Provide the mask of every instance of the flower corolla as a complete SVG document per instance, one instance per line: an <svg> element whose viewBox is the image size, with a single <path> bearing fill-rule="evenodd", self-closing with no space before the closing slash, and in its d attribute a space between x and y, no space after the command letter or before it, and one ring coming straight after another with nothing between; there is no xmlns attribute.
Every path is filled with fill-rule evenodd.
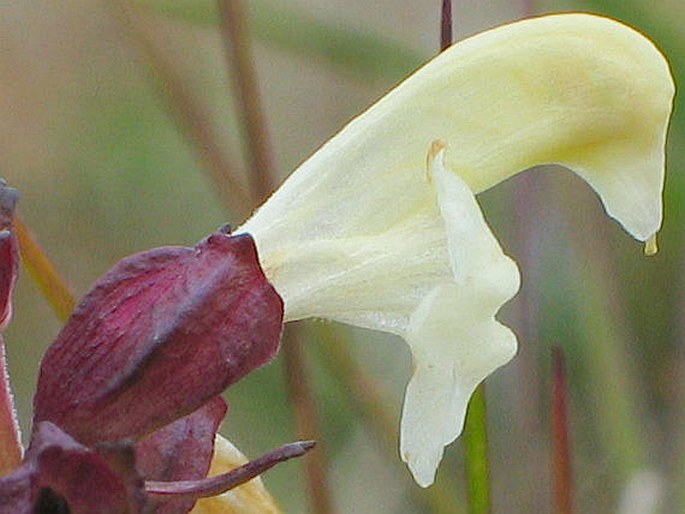
<svg viewBox="0 0 685 514"><path fill-rule="evenodd" d="M431 485L445 446L461 433L468 399L479 382L516 354L515 334L494 319L499 309L519 288L519 273L514 263L505 255L484 220L474 196L521 171L542 164L559 164L575 172L597 192L607 213L652 252L661 223L665 139L675 89L666 60L650 40L628 26L605 17L576 13L540 17L509 24L459 42L425 65L343 129L300 166L239 231L253 235L265 273L285 303L285 320L318 317L396 334L408 342L414 363L403 406L400 452L420 486Z"/></svg>

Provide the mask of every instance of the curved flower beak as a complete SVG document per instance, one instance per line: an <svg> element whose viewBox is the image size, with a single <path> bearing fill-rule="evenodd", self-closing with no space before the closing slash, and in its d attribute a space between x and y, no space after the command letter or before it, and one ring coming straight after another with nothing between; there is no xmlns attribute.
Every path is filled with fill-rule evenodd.
<svg viewBox="0 0 685 514"><path fill-rule="evenodd" d="M493 315L518 289L518 274L486 226L472 195L534 165L554 163L569 167L596 190L608 214L652 251L661 222L665 138L675 90L666 60L646 37L617 21L586 14L563 14L527 20L494 29L458 43L431 61L348 125L302 165L241 229L255 238L264 272L285 302L286 321L317 316L403 336L411 348L415 366L403 409L401 452L420 486L431 483L444 446L460 434L467 400L478 382L513 356L516 342L512 333L494 321ZM431 146L427 177L425 165L426 149L438 138L450 145L446 154L440 144Z"/></svg>

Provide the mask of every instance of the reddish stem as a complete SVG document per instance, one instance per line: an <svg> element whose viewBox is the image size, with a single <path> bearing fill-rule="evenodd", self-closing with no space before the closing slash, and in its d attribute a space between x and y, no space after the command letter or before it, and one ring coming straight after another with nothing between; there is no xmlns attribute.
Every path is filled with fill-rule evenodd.
<svg viewBox="0 0 685 514"><path fill-rule="evenodd" d="M286 330L284 339L283 352L288 391L288 395L295 410L297 426L297 432L301 437L309 439L316 438L318 446L316 451L309 454L305 460L305 470L307 478L307 483L312 510L318 514L330 514L334 512L330 490L327 478L327 468L326 455L319 423L315 400L310 383L307 379L307 367L299 331L297 326L288 326Z"/></svg>
<svg viewBox="0 0 685 514"><path fill-rule="evenodd" d="M443 51L453 44L453 31L452 8L451 0L442 0L441 20L440 43L440 50Z"/></svg>
<svg viewBox="0 0 685 514"><path fill-rule="evenodd" d="M0 335L0 478L14 470L21 463L22 455L22 451L19 428L17 420L15 407L7 370L5 346L4 341Z"/></svg>
<svg viewBox="0 0 685 514"><path fill-rule="evenodd" d="M261 100L251 47L246 17L242 0L219 0L218 4L221 24L222 36L228 61L228 66L238 102L238 110L247 145L251 171L248 175L251 183L252 198L258 203L264 201L274 185L274 168L270 140Z"/></svg>
<svg viewBox="0 0 685 514"><path fill-rule="evenodd" d="M227 54L229 71L233 79L238 101L237 109L241 118L252 170L250 175L252 195L255 204L263 201L274 187L276 178L268 132L260 98L243 2L239 0L218 0L222 35ZM319 447L304 460L310 499L313 511L319 514L328 514L334 512L332 498L328 487L326 454L322 444L323 438L320 431L316 406L308 371L304 358L304 350L296 327L291 326L286 329L285 341L282 352L285 360L289 399L294 408L300 437L316 440Z"/></svg>
<svg viewBox="0 0 685 514"><path fill-rule="evenodd" d="M552 440L553 446L552 459L554 486L554 495L556 506L556 513L561 514L572 514L572 500L573 484L568 412L568 385L563 351L558 347L553 347L553 383L552 406Z"/></svg>

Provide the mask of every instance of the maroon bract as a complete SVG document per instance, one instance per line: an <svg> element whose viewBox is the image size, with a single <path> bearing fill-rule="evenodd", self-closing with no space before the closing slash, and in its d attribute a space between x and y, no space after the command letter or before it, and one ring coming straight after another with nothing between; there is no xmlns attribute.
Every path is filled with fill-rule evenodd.
<svg viewBox="0 0 685 514"><path fill-rule="evenodd" d="M164 247L125 258L99 281L82 301L43 359L34 404L34 421L51 421L85 444L128 438L137 439L195 410L249 372L269 361L277 353L282 327L283 304L281 299L263 275L252 238L247 235L231 236L216 232L195 247Z"/></svg>
<svg viewBox="0 0 685 514"><path fill-rule="evenodd" d="M0 179L0 330L5 328L11 317L11 297L17 280L19 260L17 239L12 229L14 212L18 198L18 191L7 186L4 180Z"/></svg>
<svg viewBox="0 0 685 514"><path fill-rule="evenodd" d="M18 197L18 191L7 186L6 182L0 178L0 333L10 321L12 310L12 304L11 300L18 273L18 248L17 239L13 229L14 213ZM0 476L9 472L18 465L21 460L22 450L18 424L10 384L10 378L7 370L5 344L4 340L0 334Z"/></svg>
<svg viewBox="0 0 685 514"><path fill-rule="evenodd" d="M218 231L194 247L163 247L126 258L105 275L84 298L42 360L34 406L34 426L29 449L19 467L0 479L0 514L51 514L55 512L121 514L152 512L160 514L182 514L188 512L198 498L218 494L253 477L277 463L302 454L312 447L312 443L296 443L276 449L262 458L218 477L206 478L214 448L214 440L227 408L220 392L250 372L271 360L278 350L282 328L283 302L262 273L253 239L247 234L234 236ZM17 274L16 240L11 228L16 191L0 184L0 329L8 322L11 309L11 295ZM8 381L4 381L3 397L11 398Z"/></svg>

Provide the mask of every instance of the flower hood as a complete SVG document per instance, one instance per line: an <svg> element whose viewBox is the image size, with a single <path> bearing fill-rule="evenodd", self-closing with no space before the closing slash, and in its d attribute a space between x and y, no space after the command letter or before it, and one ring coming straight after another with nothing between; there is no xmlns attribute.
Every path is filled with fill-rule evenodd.
<svg viewBox="0 0 685 514"><path fill-rule="evenodd" d="M503 253L483 219L473 196L534 165L556 163L571 169L596 190L608 215L616 219L629 233L652 249L661 224L665 136L675 91L668 64L652 42L633 29L611 19L587 14L562 14L521 21L476 35L445 50L346 126L295 171L273 195L239 230L255 237L263 270L285 302L285 320L320 317L399 335L411 346L414 373L408 385L402 416L400 452L420 485L430 485L444 448L461 433L467 402L477 383L514 356L516 344L513 333L493 319L500 306L518 291L518 269Z"/></svg>

